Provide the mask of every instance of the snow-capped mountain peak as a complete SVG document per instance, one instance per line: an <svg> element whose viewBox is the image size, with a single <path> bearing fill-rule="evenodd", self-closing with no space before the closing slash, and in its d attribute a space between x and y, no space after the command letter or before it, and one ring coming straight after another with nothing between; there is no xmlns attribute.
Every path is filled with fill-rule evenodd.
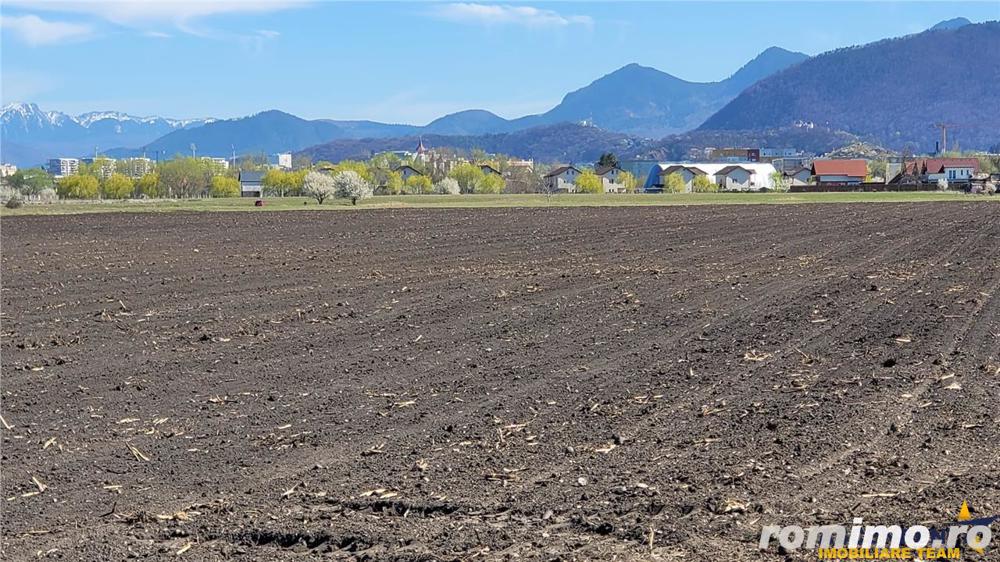
<svg viewBox="0 0 1000 562"><path fill-rule="evenodd" d="M117 111L101 111L89 112L74 116L60 111L44 110L34 103L17 102L5 104L0 112L0 134L3 140L2 160L20 165L35 165L50 158L68 156L72 157L94 153L95 147L101 151L142 147L161 137L177 130L192 128L214 121L214 119L170 119L157 116L140 117Z"/></svg>
<svg viewBox="0 0 1000 562"><path fill-rule="evenodd" d="M31 122L46 126L61 126L71 122L87 128L97 122L107 120L116 121L120 124L128 122L140 124L154 124L165 125L171 128L184 128L194 125L200 125L215 121L211 118L175 119L153 116L136 116L117 111L93 111L74 116L58 111L42 111L36 103L14 102L5 105L0 113L0 119L5 125L19 119L24 122Z"/></svg>

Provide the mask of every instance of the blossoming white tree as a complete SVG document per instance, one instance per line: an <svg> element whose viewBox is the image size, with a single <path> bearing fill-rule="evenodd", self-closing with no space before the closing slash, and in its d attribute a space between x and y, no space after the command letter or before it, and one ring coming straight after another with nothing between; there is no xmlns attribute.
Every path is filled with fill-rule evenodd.
<svg viewBox="0 0 1000 562"><path fill-rule="evenodd" d="M435 185L435 193L445 195L456 195L461 193L460 185L456 179L445 177Z"/></svg>
<svg viewBox="0 0 1000 562"><path fill-rule="evenodd" d="M336 186L333 178L326 174L314 171L310 171L305 176L303 182L303 193L311 197L316 199L320 205L328 198L335 196L336 190Z"/></svg>
<svg viewBox="0 0 1000 562"><path fill-rule="evenodd" d="M346 198L351 200L352 205L356 205L358 200L373 196L373 187L357 173L353 171L344 171L337 174L332 178L335 188L335 196L339 198Z"/></svg>

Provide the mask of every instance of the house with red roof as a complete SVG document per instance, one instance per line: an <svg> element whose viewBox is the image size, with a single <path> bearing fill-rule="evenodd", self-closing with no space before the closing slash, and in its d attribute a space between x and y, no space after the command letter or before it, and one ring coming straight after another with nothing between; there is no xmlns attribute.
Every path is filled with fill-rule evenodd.
<svg viewBox="0 0 1000 562"><path fill-rule="evenodd" d="M924 182L933 183L943 179L950 183L969 183L975 174L980 171L980 164L977 158L931 158L916 160L907 164L906 173L921 177Z"/></svg>
<svg viewBox="0 0 1000 562"><path fill-rule="evenodd" d="M868 174L867 162L863 159L832 159L828 160L814 160L812 166L812 174L818 184L853 185L862 183Z"/></svg>

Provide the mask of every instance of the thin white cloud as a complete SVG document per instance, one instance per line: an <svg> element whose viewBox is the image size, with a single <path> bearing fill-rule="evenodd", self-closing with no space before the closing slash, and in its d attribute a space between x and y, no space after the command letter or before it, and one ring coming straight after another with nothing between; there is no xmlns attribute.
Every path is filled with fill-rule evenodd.
<svg viewBox="0 0 1000 562"><path fill-rule="evenodd" d="M41 0L4 0L5 5L23 8L90 15L121 25L130 26L145 23L177 22L217 15L247 13L267 13L308 5L312 0Z"/></svg>
<svg viewBox="0 0 1000 562"><path fill-rule="evenodd" d="M550 27L566 27L574 25L592 27L594 22L590 16L582 15L563 15L553 10L536 8L532 6L467 3L451 3L435 6L432 10L433 15L442 19L459 23L486 25L516 25L535 28Z"/></svg>
<svg viewBox="0 0 1000 562"><path fill-rule="evenodd" d="M245 34L223 32L206 25L201 21L214 16L246 14L265 14L309 5L315 0L2 0L6 6L35 11L40 10L87 17L105 21L112 24L142 31L146 36L163 38L168 35L161 28L169 26L180 32L205 38L224 39L245 39L249 37L261 38L266 36L257 33Z"/></svg>
<svg viewBox="0 0 1000 562"><path fill-rule="evenodd" d="M143 35L147 37L161 39L166 39L173 38L171 34L159 31L153 30L143 32Z"/></svg>
<svg viewBox="0 0 1000 562"><path fill-rule="evenodd" d="M45 20L35 15L12 16L8 15L0 15L0 27L11 31L24 42L31 46L57 44L85 39L93 34L93 30L90 26L83 24Z"/></svg>

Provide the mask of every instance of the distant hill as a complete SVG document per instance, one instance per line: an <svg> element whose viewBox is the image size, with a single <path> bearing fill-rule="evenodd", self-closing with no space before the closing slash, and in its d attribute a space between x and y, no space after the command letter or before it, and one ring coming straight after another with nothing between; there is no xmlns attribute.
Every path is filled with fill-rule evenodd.
<svg viewBox="0 0 1000 562"><path fill-rule="evenodd" d="M639 157L661 160L682 160L687 158L691 149L701 149L705 147L732 147L737 146L771 148L793 147L808 153L823 154L844 146L858 142L858 137L849 133L820 127L790 127L747 130L696 130L666 137L658 141L644 145Z"/></svg>
<svg viewBox="0 0 1000 562"><path fill-rule="evenodd" d="M1000 67L987 53L1000 53L1000 21L956 27L952 25L909 36L824 53L756 83L706 121L699 130L729 130L772 129L807 122L830 129L843 130L888 147L899 148L913 143L918 150L932 150L939 135L934 123L950 123L949 137L964 149L985 148L1000 141Z"/></svg>
<svg viewBox="0 0 1000 562"><path fill-rule="evenodd" d="M429 134L462 135L474 135L505 132L517 128L513 123L488 111L482 110L468 110L447 115L437 119L420 129L420 133Z"/></svg>
<svg viewBox="0 0 1000 562"><path fill-rule="evenodd" d="M139 117L120 112L111 111L86 113L74 116L58 111L45 111L32 103L11 103L0 109L0 157L5 162L11 162L21 166L41 164L49 158L59 156L78 156L93 155L95 148L103 152L113 147L124 146L140 147L170 132L199 126L213 120L209 119L172 119L155 116Z"/></svg>
<svg viewBox="0 0 1000 562"><path fill-rule="evenodd" d="M269 110L244 118L216 121L195 129L175 131L147 145L147 153L157 151L161 156L170 157L176 154L191 154L190 146L194 144L198 155L225 157L230 155L234 149L238 154L261 153L271 154L286 151L293 151L324 142L345 134L340 126L328 121L309 121L278 110Z"/></svg>
<svg viewBox="0 0 1000 562"><path fill-rule="evenodd" d="M609 151L619 154L630 154L640 149L643 142L627 135L605 131L599 128L565 123L538 127L506 133L479 135L422 135L422 141L426 147L447 147L469 151L475 148L533 159L544 162L591 162L597 159L601 153ZM418 142L418 136L375 139L339 139L305 149L297 153L309 157L314 161L326 160L335 162L343 159L366 158L378 152L414 149Z"/></svg>
<svg viewBox="0 0 1000 562"><path fill-rule="evenodd" d="M416 134L421 128L417 126L402 124L389 124L366 120L322 120L336 126L340 132L339 134L344 138L371 138L401 136L412 134Z"/></svg>
<svg viewBox="0 0 1000 562"><path fill-rule="evenodd" d="M948 30L960 28L973 23L966 18L962 17L955 18L943 21L929 28L929 30Z"/></svg>
<svg viewBox="0 0 1000 562"><path fill-rule="evenodd" d="M731 76L719 82L700 83L687 81L653 68L632 64L623 67L593 82L587 86L566 95L560 104L543 114L525 117L512 121L517 128L562 122L590 121L600 128L646 137L657 137L694 128L751 84L764 77L787 68L807 59L807 55L773 47L764 51Z"/></svg>
<svg viewBox="0 0 1000 562"><path fill-rule="evenodd" d="M446 115L423 126L356 120L306 120L275 109L235 120L173 120L156 117L140 118L114 112L100 112L73 117L56 111L44 112L32 104L16 104L3 109L3 159L20 165L35 164L56 156L77 157L92 154L96 146L103 153L117 158L143 153L164 156L190 152L190 144L196 145L198 155L229 156L235 148L237 153L294 151L336 139L370 139L430 135L469 136L505 133L547 125L588 121L607 131L617 131L643 137L656 137L693 128L755 81L807 59L806 55L770 47L731 76L718 82L704 83L688 82L652 68L631 64L617 70L568 95L549 112L509 120L479 108Z"/></svg>

